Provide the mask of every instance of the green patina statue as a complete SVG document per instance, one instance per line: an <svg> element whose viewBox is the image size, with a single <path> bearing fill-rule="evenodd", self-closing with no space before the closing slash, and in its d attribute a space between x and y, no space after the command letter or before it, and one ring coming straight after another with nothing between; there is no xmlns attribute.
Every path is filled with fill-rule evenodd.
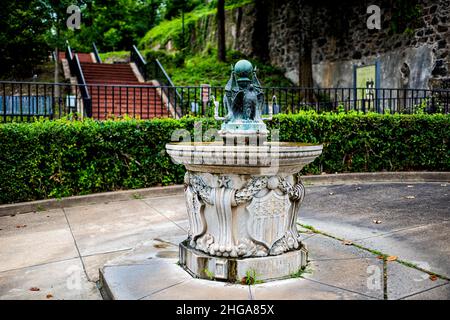
<svg viewBox="0 0 450 320"><path fill-rule="evenodd" d="M236 119L253 120L261 120L261 109L264 102L264 95L259 81L256 76L256 71L248 60L241 60L237 62L232 71L231 76L225 88L225 102L229 113L227 117L230 120Z"/></svg>
<svg viewBox="0 0 450 320"><path fill-rule="evenodd" d="M224 136L246 136L250 135L267 136L267 129L261 116L264 105L264 95L262 87L256 75L256 70L248 60L239 60L232 69L231 76L225 87L224 105L228 111L226 118L219 118L216 111L216 118L225 121L222 125L220 133Z"/></svg>

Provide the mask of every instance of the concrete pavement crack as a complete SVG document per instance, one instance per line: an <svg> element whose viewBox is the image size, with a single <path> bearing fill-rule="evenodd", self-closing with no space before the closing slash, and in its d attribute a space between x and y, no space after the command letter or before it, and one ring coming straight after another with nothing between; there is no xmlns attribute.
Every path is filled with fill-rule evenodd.
<svg viewBox="0 0 450 320"><path fill-rule="evenodd" d="M255 300L254 295L252 292L252 288L251 285L248 285L249 294L248 298L249 296L249 300Z"/></svg>
<svg viewBox="0 0 450 320"><path fill-rule="evenodd" d="M116 250L100 252L96 253L92 253L81 256L83 258L91 257L96 256L106 255L108 254L124 252L129 251L133 249L134 248L131 247L127 248Z"/></svg>
<svg viewBox="0 0 450 320"><path fill-rule="evenodd" d="M399 298L399 300L403 300L407 298L412 297L419 294L433 290L437 288L445 286L449 286L450 285L447 281L447 283L441 284L424 290L407 295L403 297Z"/></svg>
<svg viewBox="0 0 450 320"><path fill-rule="evenodd" d="M187 230L171 219L161 212L161 211L147 203L146 201L142 200L141 200L145 205L154 210L160 214L165 218L167 219L181 229L187 233Z"/></svg>
<svg viewBox="0 0 450 320"><path fill-rule="evenodd" d="M352 290L340 287L326 283L316 280L308 278L302 278L302 279L313 282L317 283L334 288L357 294L360 295L370 298L380 300L379 298L372 296L359 292Z"/></svg>
<svg viewBox="0 0 450 320"><path fill-rule="evenodd" d="M65 208L61 208L63 212L68 226L72 237L77 251L79 260L80 260L83 270L88 281L95 284L97 288L97 281L93 281L89 276L83 259L77 242L74 235L72 228L66 213Z"/></svg>
<svg viewBox="0 0 450 320"><path fill-rule="evenodd" d="M426 224L417 226L401 228L391 231L376 235L360 238L352 240L353 241L358 241L376 238L381 237L383 237L387 235L391 235L397 233L405 231L410 230L418 229L434 225L439 225L443 223L447 223L447 221L442 221L444 222Z"/></svg>
<svg viewBox="0 0 450 320"><path fill-rule="evenodd" d="M17 268L16 268L5 270L0 271L0 274L13 271L17 271L29 268L32 268L44 266L56 263L66 262L69 261L79 258L78 256L74 256L74 257L58 260L41 263L40 263L33 265L29 265Z"/></svg>
<svg viewBox="0 0 450 320"><path fill-rule="evenodd" d="M308 259L309 262L313 262L330 261L344 261L355 260L372 259L377 259L373 257L357 257L355 258L332 258L314 259Z"/></svg>
<svg viewBox="0 0 450 320"><path fill-rule="evenodd" d="M429 270L424 269L408 261L398 259L395 261L407 267L429 274L431 276L435 276L441 279L445 280L450 281L448 277L436 273ZM362 250L369 252L375 255L382 256L384 265L386 262L386 258L391 255L372 249L368 248L353 242L351 245ZM343 241L345 240L338 237L319 230L309 225L305 225L300 223L296 223L306 229L308 229L313 232L333 239L339 241ZM384 283L385 299L387 299L387 275L384 267L383 279L385 280ZM387 264L386 267L387 269Z"/></svg>
<svg viewBox="0 0 450 320"><path fill-rule="evenodd" d="M168 289L179 285L191 279L185 279L185 280L178 282L165 288L160 289L150 293L150 294L145 295L138 299L136 300L142 300L155 294L163 291Z"/></svg>
<svg viewBox="0 0 450 320"><path fill-rule="evenodd" d="M301 239L301 241L304 241L313 237L317 235L315 233L313 234Z"/></svg>

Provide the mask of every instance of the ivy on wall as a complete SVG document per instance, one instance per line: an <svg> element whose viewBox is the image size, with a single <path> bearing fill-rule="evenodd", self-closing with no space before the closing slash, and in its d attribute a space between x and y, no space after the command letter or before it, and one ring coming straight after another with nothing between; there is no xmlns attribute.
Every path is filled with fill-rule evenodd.
<svg viewBox="0 0 450 320"><path fill-rule="evenodd" d="M393 0L392 13L390 24L390 31L395 34L405 34L410 35L414 34L414 30L420 27L420 20L422 13L422 7L414 0Z"/></svg>

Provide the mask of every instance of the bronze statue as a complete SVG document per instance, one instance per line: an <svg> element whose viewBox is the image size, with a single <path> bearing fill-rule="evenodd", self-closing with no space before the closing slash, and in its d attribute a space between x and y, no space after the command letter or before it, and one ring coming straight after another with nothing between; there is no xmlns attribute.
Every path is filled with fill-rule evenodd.
<svg viewBox="0 0 450 320"><path fill-rule="evenodd" d="M261 113L264 102L264 94L260 83L256 75L256 68L254 69L251 63L246 60L239 60L232 69L231 76L225 88L225 94L224 103L228 110L228 114L226 118L225 122L232 122L239 119L248 120L253 120L257 121L261 120Z"/></svg>
<svg viewBox="0 0 450 320"><path fill-rule="evenodd" d="M248 60L240 60L232 68L231 76L225 87L225 93L223 99L223 103L228 112L227 117L219 117L219 103L213 96L213 101L215 105L214 115L216 120L223 120L219 134L224 140L224 142L238 144L240 139L243 139L245 144L249 144L252 137L257 139L256 144L263 144L267 140L268 132L267 128L263 120L272 120L273 106L276 101L275 95L272 99L272 104L269 105L269 117L262 117L262 111L265 105L265 102L263 89L256 75L256 70Z"/></svg>

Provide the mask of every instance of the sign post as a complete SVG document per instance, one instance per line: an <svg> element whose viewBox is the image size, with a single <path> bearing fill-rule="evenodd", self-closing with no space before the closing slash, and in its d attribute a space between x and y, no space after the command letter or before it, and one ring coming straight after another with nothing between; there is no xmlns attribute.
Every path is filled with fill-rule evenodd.
<svg viewBox="0 0 450 320"><path fill-rule="evenodd" d="M207 110L207 107L210 100L210 90L211 86L208 84L201 84L201 90L202 108L202 115L205 115L205 110Z"/></svg>
<svg viewBox="0 0 450 320"><path fill-rule="evenodd" d="M373 111L378 107L377 95L377 91L376 91L379 87L379 72L377 63L369 65L363 66L355 66L355 97L356 103L355 107L365 112L370 110Z"/></svg>

